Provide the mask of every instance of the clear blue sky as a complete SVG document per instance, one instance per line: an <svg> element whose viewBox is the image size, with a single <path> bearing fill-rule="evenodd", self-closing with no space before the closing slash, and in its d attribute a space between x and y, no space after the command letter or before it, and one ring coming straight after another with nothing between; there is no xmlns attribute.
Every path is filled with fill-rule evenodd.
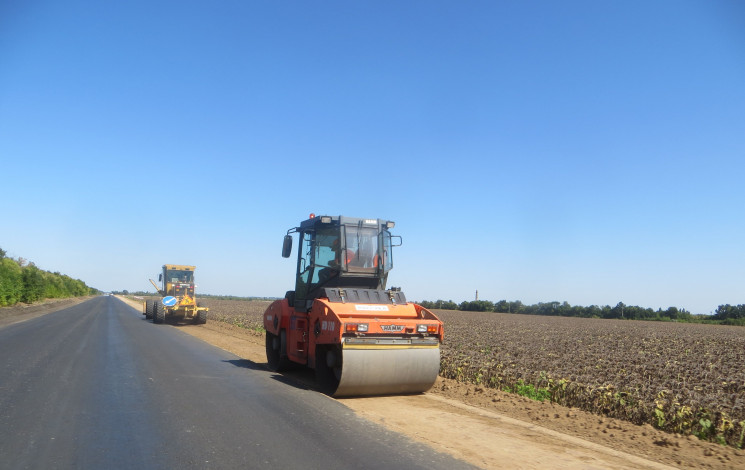
<svg viewBox="0 0 745 470"><path fill-rule="evenodd" d="M65 273L102 290L147 290L163 263L195 264L199 291L215 294L282 296L293 284L294 261L280 258L282 235L312 213L393 219L404 245L397 249L389 285L401 286L409 299L471 300L478 288L480 299L610 305L620 302L654 308L674 306L708 314L720 304L745 304L745 3L738 1L337 1L44 1L4 0L0 12L0 248L33 261L43 269Z"/></svg>

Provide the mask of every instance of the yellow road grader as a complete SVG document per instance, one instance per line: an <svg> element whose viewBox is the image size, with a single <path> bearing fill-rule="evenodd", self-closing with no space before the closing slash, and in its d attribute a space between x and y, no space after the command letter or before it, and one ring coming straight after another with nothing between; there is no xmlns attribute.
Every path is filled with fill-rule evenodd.
<svg viewBox="0 0 745 470"><path fill-rule="evenodd" d="M160 288L153 279L149 279L163 299L157 300L147 300L143 302L143 314L155 324L160 324L169 321L174 322L186 320L199 324L206 324L208 308L196 301L194 277L195 266L165 264L162 268L162 272L159 276Z"/></svg>

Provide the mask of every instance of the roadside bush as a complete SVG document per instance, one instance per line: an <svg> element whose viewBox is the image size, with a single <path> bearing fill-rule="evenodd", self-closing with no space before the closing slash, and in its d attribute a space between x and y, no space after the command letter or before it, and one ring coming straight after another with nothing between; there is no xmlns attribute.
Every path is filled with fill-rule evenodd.
<svg viewBox="0 0 745 470"><path fill-rule="evenodd" d="M45 291L45 281L41 271L33 263L23 268L22 276L24 288L21 300L26 303L31 303L43 299Z"/></svg>
<svg viewBox="0 0 745 470"><path fill-rule="evenodd" d="M0 260L0 307L14 305L22 299L23 287L22 268L14 261L8 258L4 258Z"/></svg>
<svg viewBox="0 0 745 470"><path fill-rule="evenodd" d="M58 272L51 273L40 269L32 263L27 264L23 258L14 259L5 257L5 251L0 248L0 307L10 306L20 302L30 303L47 298L56 298L77 297L91 295L99 291L89 287L82 281L71 278Z"/></svg>

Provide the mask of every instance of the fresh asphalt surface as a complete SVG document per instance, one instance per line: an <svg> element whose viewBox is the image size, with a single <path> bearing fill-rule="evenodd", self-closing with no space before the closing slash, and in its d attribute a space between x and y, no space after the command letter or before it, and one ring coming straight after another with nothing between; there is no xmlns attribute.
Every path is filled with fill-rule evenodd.
<svg viewBox="0 0 745 470"><path fill-rule="evenodd" d="M183 333L175 326L151 324L142 314L114 297L100 296L70 308L0 328L0 469L206 468L337 469L456 469L473 467L355 416L349 409L326 396L285 380L282 376Z"/></svg>

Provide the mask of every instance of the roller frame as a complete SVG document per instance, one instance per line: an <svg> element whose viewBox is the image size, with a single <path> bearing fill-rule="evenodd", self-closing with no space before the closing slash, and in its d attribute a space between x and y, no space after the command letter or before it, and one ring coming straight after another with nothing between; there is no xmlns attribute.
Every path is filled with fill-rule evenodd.
<svg viewBox="0 0 745 470"><path fill-rule="evenodd" d="M335 303L323 298L316 299L308 313L299 312L290 306L287 299L278 300L269 306L264 316L264 324L267 332L279 337L283 330L287 339L285 355L291 362L305 365L315 369L320 388L323 392L336 397L374 395L421 393L431 388L438 376L440 364L440 344L442 340L442 324L436 316L421 306L411 303L393 305L385 312L378 311L370 312L359 311L351 303ZM328 383L328 378L338 376L338 370L330 369L325 362L327 354L336 355L341 354L341 378L336 386ZM349 334L341 330L347 322L367 323L371 332L363 334ZM416 325L422 323L438 327L438 334L412 334L405 329L416 331ZM400 325L406 334L384 334L381 325Z"/></svg>

